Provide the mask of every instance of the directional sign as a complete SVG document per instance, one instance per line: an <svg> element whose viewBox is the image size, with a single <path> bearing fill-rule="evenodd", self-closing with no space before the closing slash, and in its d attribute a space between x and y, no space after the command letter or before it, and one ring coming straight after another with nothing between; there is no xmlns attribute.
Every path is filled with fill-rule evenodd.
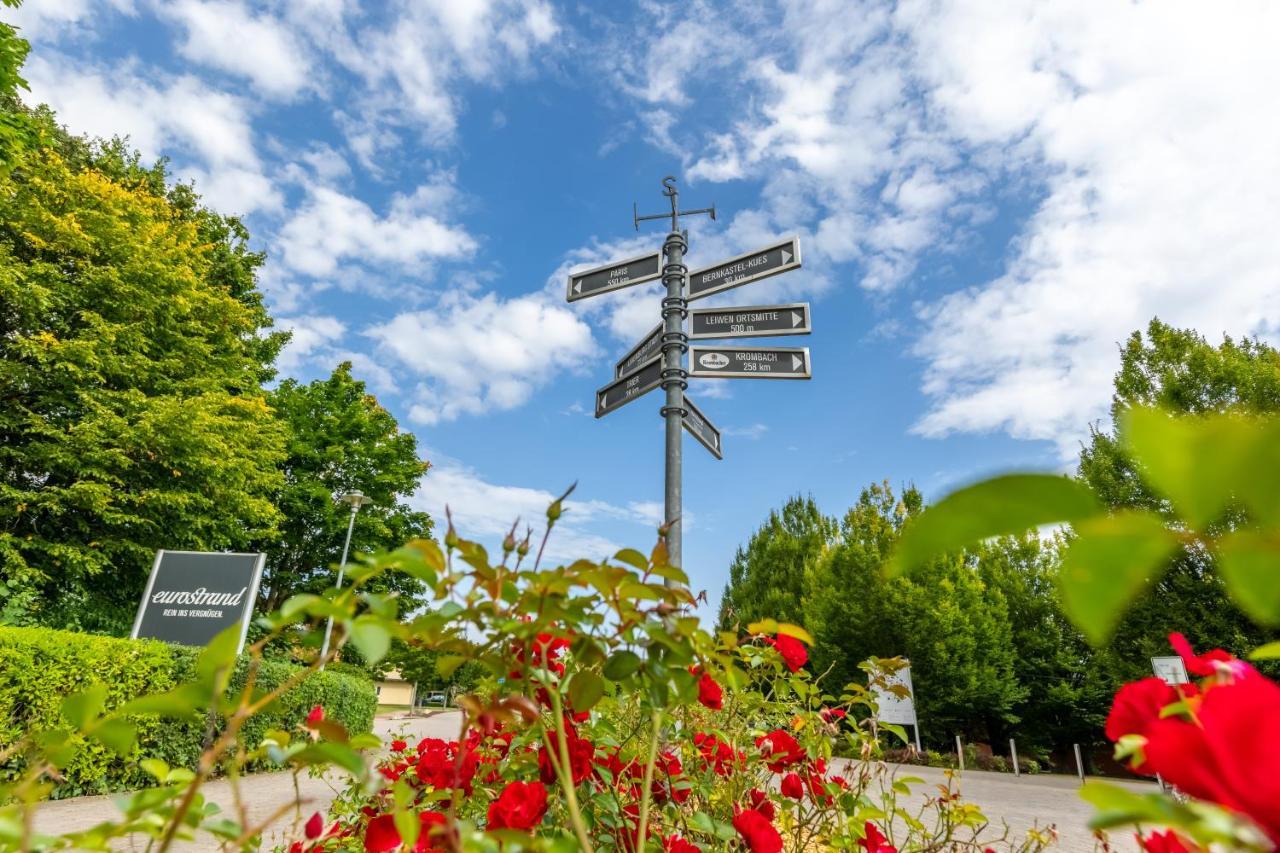
<svg viewBox="0 0 1280 853"><path fill-rule="evenodd" d="M663 323L660 322L634 347L615 365L615 378L619 378L625 374L634 370L661 352L663 328Z"/></svg>
<svg viewBox="0 0 1280 853"><path fill-rule="evenodd" d="M570 302L660 278L662 273L661 252L656 252L585 271L569 274L566 300Z"/></svg>
<svg viewBox="0 0 1280 853"><path fill-rule="evenodd" d="M682 402L686 411L682 420L685 429L718 459L723 459L721 444L721 435L719 431L694 405L686 394Z"/></svg>
<svg viewBox="0 0 1280 853"><path fill-rule="evenodd" d="M700 309L690 310L690 331L688 337L692 340L703 339L797 335L807 335L812 331L810 310L808 303L794 303L782 305Z"/></svg>
<svg viewBox="0 0 1280 853"><path fill-rule="evenodd" d="M634 400L661 384L662 362L661 357L655 357L635 370L619 378L597 391L595 417L599 418Z"/></svg>
<svg viewBox="0 0 1280 853"><path fill-rule="evenodd" d="M799 237L792 237L757 251L741 255L689 273L688 301L695 300L801 267Z"/></svg>
<svg viewBox="0 0 1280 853"><path fill-rule="evenodd" d="M690 377L724 377L790 379L811 379L809 348L729 347L690 346Z"/></svg>

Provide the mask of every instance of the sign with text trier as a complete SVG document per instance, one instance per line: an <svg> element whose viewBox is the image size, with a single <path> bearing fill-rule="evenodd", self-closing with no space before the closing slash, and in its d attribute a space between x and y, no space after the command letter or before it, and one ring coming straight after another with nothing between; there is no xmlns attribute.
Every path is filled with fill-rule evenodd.
<svg viewBox="0 0 1280 853"><path fill-rule="evenodd" d="M705 378L725 377L739 378L811 379L809 348L728 347L691 346L689 376Z"/></svg>
<svg viewBox="0 0 1280 853"><path fill-rule="evenodd" d="M662 364L662 357L655 357L637 369L619 378L597 391L595 417L599 418L636 399L661 384Z"/></svg>
<svg viewBox="0 0 1280 853"><path fill-rule="evenodd" d="M615 365L615 378L619 378L660 354L661 350L663 328L660 322Z"/></svg>
<svg viewBox="0 0 1280 853"><path fill-rule="evenodd" d="M655 252L585 271L569 274L566 301L570 302L657 279L662 275L661 252Z"/></svg>
<svg viewBox="0 0 1280 853"><path fill-rule="evenodd" d="M689 273L688 294L687 299L691 301L754 282L801 267L799 237L792 237L757 251L738 256Z"/></svg>
<svg viewBox="0 0 1280 853"><path fill-rule="evenodd" d="M700 309L692 309L689 313L690 328L689 335L690 340L744 337L755 337L797 335L808 335L811 331L810 311L808 303L794 303L782 305Z"/></svg>
<svg viewBox="0 0 1280 853"><path fill-rule="evenodd" d="M683 427L710 452L718 459L723 459L720 431L708 420L686 395L683 401L685 412L683 419Z"/></svg>
<svg viewBox="0 0 1280 853"><path fill-rule="evenodd" d="M240 646L242 650L257 594L265 559L264 553L214 553L160 550L157 556L133 626L132 637L158 640L187 646L204 646L223 630L234 625L240 625Z"/></svg>

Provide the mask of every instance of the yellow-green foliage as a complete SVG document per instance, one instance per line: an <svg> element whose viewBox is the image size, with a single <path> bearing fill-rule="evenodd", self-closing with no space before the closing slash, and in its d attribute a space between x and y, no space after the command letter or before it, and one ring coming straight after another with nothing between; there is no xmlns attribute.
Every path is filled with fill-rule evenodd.
<svg viewBox="0 0 1280 853"><path fill-rule="evenodd" d="M0 628L0 748L18 742L25 734L60 725L62 699L99 682L107 686L106 711L139 696L166 690L190 678L198 650L152 641L119 639L43 629ZM141 716L132 719L138 730L138 742L132 754L122 758L96 741L87 740L64 771L65 779L54 791L55 798L144 787L155 782L137 767L141 758L161 758L171 766L195 768L208 721L199 718L185 722ZM352 732L370 731L377 697L370 681L332 672L312 674L248 723L242 740L254 747L269 729L293 729L316 704L325 707L326 717L344 724ZM278 661L263 661L255 683L264 690L276 686L298 671L298 667ZM0 763L0 781L17 779L23 765L23 756L14 755ZM228 689L236 692L244 685L245 671L243 661Z"/></svg>

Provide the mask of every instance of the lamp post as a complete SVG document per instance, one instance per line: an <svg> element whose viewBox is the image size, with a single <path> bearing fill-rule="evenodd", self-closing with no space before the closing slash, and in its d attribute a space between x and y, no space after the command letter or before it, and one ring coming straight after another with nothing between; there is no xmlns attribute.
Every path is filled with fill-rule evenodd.
<svg viewBox="0 0 1280 853"><path fill-rule="evenodd" d="M342 495L338 498L338 502L347 504L350 508L350 514L347 532L343 548L336 588L341 589L350 544L356 515L361 507L373 501L358 491L353 491ZM333 619L331 615L327 621L320 654L321 658L320 670L323 670L330 643Z"/></svg>

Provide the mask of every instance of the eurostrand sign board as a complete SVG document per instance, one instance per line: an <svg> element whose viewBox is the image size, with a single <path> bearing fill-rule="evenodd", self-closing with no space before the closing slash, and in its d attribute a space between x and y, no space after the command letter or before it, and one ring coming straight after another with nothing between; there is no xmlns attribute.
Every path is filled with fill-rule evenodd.
<svg viewBox="0 0 1280 853"><path fill-rule="evenodd" d="M266 555L258 553L217 553L159 550L134 622L132 637L158 640L186 646L204 646L223 630L234 625L241 625L239 647L242 651L257 596Z"/></svg>
<svg viewBox="0 0 1280 853"><path fill-rule="evenodd" d="M812 331L809 303L792 303L780 305L695 309L689 311L690 329L688 337L692 340L728 338L807 335Z"/></svg>
<svg viewBox="0 0 1280 853"><path fill-rule="evenodd" d="M907 695L903 697L877 686L872 686L872 693L877 705L877 713L876 718L878 722L900 725L918 725L910 667L906 666L886 678L889 687L900 686L905 688Z"/></svg>
<svg viewBox="0 0 1280 853"><path fill-rule="evenodd" d="M690 361L688 375L692 377L706 378L811 379L809 348L730 347L691 346L689 352Z"/></svg>
<svg viewBox="0 0 1280 853"><path fill-rule="evenodd" d="M599 418L638 398L661 384L662 360L660 355L652 359L640 367L608 384L597 391L595 417Z"/></svg>
<svg viewBox="0 0 1280 853"><path fill-rule="evenodd" d="M659 354L661 350L663 330L663 324L660 322L615 365L615 378L619 378L635 369Z"/></svg>
<svg viewBox="0 0 1280 853"><path fill-rule="evenodd" d="M710 452L718 461L723 459L721 440L721 433L692 402L686 394L682 402L686 412L682 419L683 427Z"/></svg>
<svg viewBox="0 0 1280 853"><path fill-rule="evenodd" d="M662 272L661 251L648 254L612 263L608 265L576 273L572 273L568 276L567 301L571 302L661 278Z"/></svg>
<svg viewBox="0 0 1280 853"><path fill-rule="evenodd" d="M688 300L692 301L754 282L801 267L799 237L791 237L765 248L731 258L689 273Z"/></svg>

